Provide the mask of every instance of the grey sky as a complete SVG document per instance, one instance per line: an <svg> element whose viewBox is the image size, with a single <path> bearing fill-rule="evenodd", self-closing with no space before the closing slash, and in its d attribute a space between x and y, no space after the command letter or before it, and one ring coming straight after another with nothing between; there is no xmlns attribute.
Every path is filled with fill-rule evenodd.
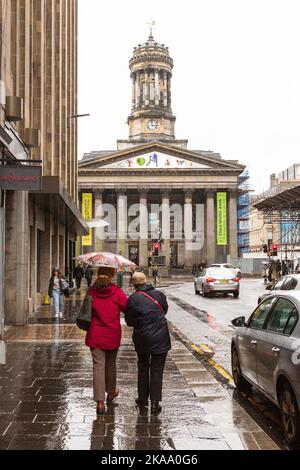
<svg viewBox="0 0 300 470"><path fill-rule="evenodd" d="M299 24L300 0L188 0L182 1L160 0L79 0L79 112L90 112L92 117L79 119L79 159L85 152L104 149L115 149L117 138L126 138L128 134L126 120L130 112L131 100L131 84L128 63L134 46L146 40L149 32L147 23L152 17L156 22L154 36L156 40L168 45L175 64L172 85L173 112L177 116L176 138L189 138L189 148L218 151L224 158L236 159L249 166L255 191L267 190L270 173L280 171L300 160L300 63L299 59L300 31Z"/></svg>

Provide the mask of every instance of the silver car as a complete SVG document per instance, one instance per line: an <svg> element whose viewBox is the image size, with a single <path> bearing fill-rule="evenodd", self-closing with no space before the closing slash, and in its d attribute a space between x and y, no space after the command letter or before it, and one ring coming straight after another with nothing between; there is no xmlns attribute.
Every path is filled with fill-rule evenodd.
<svg viewBox="0 0 300 470"><path fill-rule="evenodd" d="M299 317L300 313L300 291L290 292L275 292L261 302L246 322L245 317L239 317L231 322L237 328L232 340L231 354L233 379L238 390L246 394L250 394L253 385L280 408L282 427L286 441L293 447L300 445L300 325Z"/></svg>
<svg viewBox="0 0 300 470"><path fill-rule="evenodd" d="M258 299L258 304L264 299L266 298L274 292L272 291L277 291L281 290L285 291L294 290L300 290L300 274L293 274L289 275L286 275L282 277L274 284L270 284L266 286L266 292L260 295Z"/></svg>
<svg viewBox="0 0 300 470"><path fill-rule="evenodd" d="M237 277L241 278L242 277L242 273L240 269L229 263L214 263L216 264L211 264L209 267L223 268L230 269L235 273Z"/></svg>
<svg viewBox="0 0 300 470"><path fill-rule="evenodd" d="M240 286L239 279L230 269L212 268L205 268L194 280L195 293L203 295L203 298L215 293L222 293L227 294L232 293L236 299L239 295L239 290Z"/></svg>

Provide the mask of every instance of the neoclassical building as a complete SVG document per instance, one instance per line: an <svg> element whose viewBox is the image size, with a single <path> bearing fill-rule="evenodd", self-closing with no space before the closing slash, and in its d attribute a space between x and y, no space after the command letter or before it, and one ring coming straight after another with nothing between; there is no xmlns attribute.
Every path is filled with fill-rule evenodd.
<svg viewBox="0 0 300 470"><path fill-rule="evenodd" d="M151 31L147 42L136 46L129 63L132 83L132 98L131 113L128 118L129 136L127 140L117 140L117 150L92 152L84 155L79 164L79 199L82 205L82 212L85 219L104 219L109 225L104 228L90 229L90 234L82 239L81 252L104 250L121 253L143 267L147 266L151 258L167 269L179 267L189 268L195 263L225 261L228 255L237 257L237 211L238 177L245 168L235 160L225 160L217 153L211 151L191 150L187 148L188 141L175 139L175 117L172 112L171 99L171 85L173 61L166 46L155 41Z"/></svg>

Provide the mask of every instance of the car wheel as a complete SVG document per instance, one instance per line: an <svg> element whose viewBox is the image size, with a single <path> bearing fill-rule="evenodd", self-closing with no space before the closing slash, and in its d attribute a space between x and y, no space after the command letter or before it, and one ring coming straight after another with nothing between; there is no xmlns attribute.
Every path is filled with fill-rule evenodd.
<svg viewBox="0 0 300 470"><path fill-rule="evenodd" d="M203 285L202 289L202 293L203 297L208 297L209 294L207 293Z"/></svg>
<svg viewBox="0 0 300 470"><path fill-rule="evenodd" d="M234 298L238 298L239 296L239 292L234 292L233 294Z"/></svg>
<svg viewBox="0 0 300 470"><path fill-rule="evenodd" d="M296 399L292 389L290 385L286 382L281 386L279 394L279 401L281 416L281 423L285 439L290 446L299 448L300 442L300 418L299 411Z"/></svg>
<svg viewBox="0 0 300 470"><path fill-rule="evenodd" d="M197 295L201 294L200 293L198 289L197 288L196 283L194 283L195 293Z"/></svg>
<svg viewBox="0 0 300 470"><path fill-rule="evenodd" d="M233 347L232 350L231 357L232 373L234 382L236 386L237 390L247 395L251 395L252 391L252 387L250 383L242 376L239 359L237 351L235 347Z"/></svg>

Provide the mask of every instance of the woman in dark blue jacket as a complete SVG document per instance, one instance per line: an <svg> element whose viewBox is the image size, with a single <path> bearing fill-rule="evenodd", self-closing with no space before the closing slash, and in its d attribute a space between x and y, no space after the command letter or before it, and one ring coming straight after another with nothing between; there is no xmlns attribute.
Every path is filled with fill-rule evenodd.
<svg viewBox="0 0 300 470"><path fill-rule="evenodd" d="M144 407L148 406L148 400L150 395L151 405L151 413L158 414L161 410L163 374L168 352L171 348L170 336L167 321L165 316L168 310L168 306L166 296L151 285L147 284L146 276L140 272L136 272L132 277L132 284L136 287L136 292L129 297L125 318L127 325L134 328L133 336L133 340L138 357L138 397L135 402L140 406Z"/></svg>

